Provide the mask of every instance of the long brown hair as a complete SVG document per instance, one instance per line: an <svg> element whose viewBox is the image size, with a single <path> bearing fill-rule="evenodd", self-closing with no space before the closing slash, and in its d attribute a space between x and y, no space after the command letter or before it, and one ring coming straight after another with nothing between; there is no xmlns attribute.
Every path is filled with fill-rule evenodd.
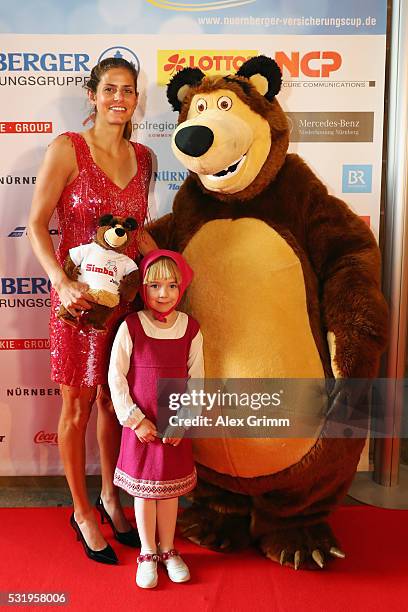
<svg viewBox="0 0 408 612"><path fill-rule="evenodd" d="M92 68L90 76L84 87L95 94L96 94L97 88L102 77L107 71L113 68L124 68L130 72L134 81L135 91L137 94L137 83L138 73L134 64L121 57L109 57L102 60ZM126 124L123 135L125 139L130 140L133 129L131 119Z"/></svg>

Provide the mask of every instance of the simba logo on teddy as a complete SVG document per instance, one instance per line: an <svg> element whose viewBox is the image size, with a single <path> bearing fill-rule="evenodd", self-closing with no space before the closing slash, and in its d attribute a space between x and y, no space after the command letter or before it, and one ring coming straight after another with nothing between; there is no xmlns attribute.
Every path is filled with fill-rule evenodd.
<svg viewBox="0 0 408 612"><path fill-rule="evenodd" d="M90 263L86 265L86 270L87 272L91 272L108 275L112 277L116 276L117 272L117 268L114 262L110 261L108 261L104 267L99 267L91 263Z"/></svg>

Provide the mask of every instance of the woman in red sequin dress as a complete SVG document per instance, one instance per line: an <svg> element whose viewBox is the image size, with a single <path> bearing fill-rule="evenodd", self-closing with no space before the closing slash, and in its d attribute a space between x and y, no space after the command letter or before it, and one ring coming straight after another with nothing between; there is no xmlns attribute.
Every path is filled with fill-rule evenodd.
<svg viewBox="0 0 408 612"><path fill-rule="evenodd" d="M125 518L119 500L118 491L113 485L113 474L119 450L121 431L114 413L107 384L109 353L118 321L130 308L122 305L110 320L108 334L101 334L81 325L81 314L90 307L84 283L72 281L64 273L62 265L70 248L92 241L100 216L106 213L134 217L139 225L138 237L128 247L126 255L134 259L139 251L143 254L155 247L155 243L142 228L146 217L148 192L151 175L151 156L146 146L128 141L132 132L131 119L137 103L137 73L134 66L121 58L107 58L94 67L87 85L89 99L94 108L94 126L81 134L69 132L58 137L49 147L38 176L29 223L29 234L34 251L53 284L50 329L52 379L60 384L63 403L58 430L60 452L75 508L70 521L90 558L105 563L117 563L116 555L101 534L86 491L85 470L85 433L94 400L98 406L97 433L101 459L102 489L97 505L100 513L110 520L116 539L125 544L138 545L137 536ZM60 243L55 253L48 230L49 221L56 209L59 221ZM61 302L78 319L79 327L73 328L55 316Z"/></svg>

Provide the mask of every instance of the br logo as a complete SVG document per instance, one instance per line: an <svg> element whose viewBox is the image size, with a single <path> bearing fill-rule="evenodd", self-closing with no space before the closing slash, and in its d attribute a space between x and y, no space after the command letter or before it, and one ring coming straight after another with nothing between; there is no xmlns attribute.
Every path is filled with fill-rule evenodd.
<svg viewBox="0 0 408 612"><path fill-rule="evenodd" d="M371 193L372 189L372 165L343 165L342 182L342 193Z"/></svg>

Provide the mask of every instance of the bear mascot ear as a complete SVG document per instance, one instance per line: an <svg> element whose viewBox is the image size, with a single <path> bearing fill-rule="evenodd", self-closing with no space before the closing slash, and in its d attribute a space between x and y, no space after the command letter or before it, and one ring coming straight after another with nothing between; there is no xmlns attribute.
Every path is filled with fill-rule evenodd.
<svg viewBox="0 0 408 612"><path fill-rule="evenodd" d="M175 74L167 86L167 97L174 110L179 112L183 101L188 92L191 87L199 84L206 75L198 68L184 68Z"/></svg>
<svg viewBox="0 0 408 612"><path fill-rule="evenodd" d="M282 73L277 63L270 58L260 55L249 59L237 71L236 75L248 79L260 94L264 96L268 101L272 101L274 97L278 94L281 88L282 78Z"/></svg>

